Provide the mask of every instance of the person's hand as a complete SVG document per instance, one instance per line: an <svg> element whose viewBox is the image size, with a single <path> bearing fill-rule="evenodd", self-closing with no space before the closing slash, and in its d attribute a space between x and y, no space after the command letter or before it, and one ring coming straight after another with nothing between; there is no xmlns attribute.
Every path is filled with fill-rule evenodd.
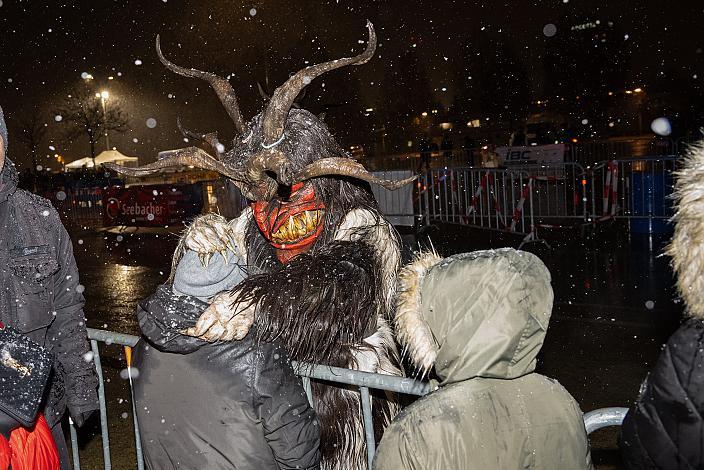
<svg viewBox="0 0 704 470"><path fill-rule="evenodd" d="M183 238L188 249L197 252L204 266L207 266L210 257L215 253L221 253L225 258L225 252L229 249L235 253L238 253L233 243L233 231L232 227L225 218L217 214L209 213L195 219L186 230Z"/></svg>
<svg viewBox="0 0 704 470"><path fill-rule="evenodd" d="M233 305L234 300L232 292L222 292L215 296L212 303L200 316L195 326L187 329L182 333L186 335L196 337L209 342L241 340L247 335L254 321L256 307L253 303Z"/></svg>
<svg viewBox="0 0 704 470"><path fill-rule="evenodd" d="M68 405L69 413L75 425L80 428L84 425L84 424L90 417L93 413L93 410L89 411L83 411L72 410L72 405Z"/></svg>

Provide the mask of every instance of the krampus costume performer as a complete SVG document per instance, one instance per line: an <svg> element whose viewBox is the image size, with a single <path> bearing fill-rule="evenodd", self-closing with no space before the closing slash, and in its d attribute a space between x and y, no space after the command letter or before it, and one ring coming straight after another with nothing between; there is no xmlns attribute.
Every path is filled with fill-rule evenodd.
<svg viewBox="0 0 704 470"><path fill-rule="evenodd" d="M304 87L319 75L344 66L365 64L373 55L377 44L373 26L368 22L369 42L363 54L308 67L298 72L274 92L264 111L247 124L242 120L235 93L227 81L212 74L176 66L162 56L157 37L157 53L167 68L181 75L204 79L212 85L239 131L230 150L225 153L215 134L201 135L181 129L186 136L204 141L216 152L215 158L196 146L172 151L155 163L136 169L111 167L121 173L138 177L171 167L190 165L219 172L233 181L250 202L250 207L230 223L212 214L195 219L183 237L173 259L176 264L184 245L200 253L206 263L210 255L231 248L239 251L247 262L251 276L232 291L221 293L187 333L210 341L242 339L254 323L255 332L264 341L275 339L286 348L292 359L400 376L396 347L386 319L391 308L400 255L397 233L380 215L368 182L394 190L413 179L396 182L378 180L345 153L322 122L306 110L293 108L294 101ZM366 451L358 392L314 383L314 401L322 427L323 468L347 469L366 468ZM395 412L395 406L383 397L375 397L373 406L377 439ZM235 240L236 247L229 246L230 238Z"/></svg>

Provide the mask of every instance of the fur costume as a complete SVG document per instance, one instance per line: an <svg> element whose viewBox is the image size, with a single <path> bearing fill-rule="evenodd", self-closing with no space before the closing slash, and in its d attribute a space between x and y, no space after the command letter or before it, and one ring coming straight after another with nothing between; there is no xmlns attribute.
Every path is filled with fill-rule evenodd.
<svg viewBox="0 0 704 470"><path fill-rule="evenodd" d="M240 339L254 322L255 331L263 341L275 339L286 348L292 359L391 375L401 375L398 355L387 319L391 311L400 256L398 234L381 215L369 186L369 182L393 189L411 181L392 182L377 179L349 157L318 118L306 110L294 108L294 101L306 84L321 74L339 67L366 63L374 53L377 38L370 22L368 48L360 55L308 67L298 72L274 92L264 111L247 124L243 123L234 92L227 81L212 74L175 66L162 56L157 37L157 50L163 63L178 74L205 79L211 84L232 118L239 133L226 153L214 134L201 135L181 129L185 135L200 139L213 149L215 157L196 147L167 152L155 163L136 169L113 167L118 172L139 177L169 167L188 165L217 171L234 181L250 202L250 207L230 223L212 214L197 218L182 238L173 260L176 264L185 245L201 254L204 263L214 253L236 248L248 264L250 276L209 308L189 334L212 340ZM356 387L340 387L313 383L314 402L322 427L321 449L324 469L367 469L360 396ZM373 396L376 440L398 409L391 397Z"/></svg>

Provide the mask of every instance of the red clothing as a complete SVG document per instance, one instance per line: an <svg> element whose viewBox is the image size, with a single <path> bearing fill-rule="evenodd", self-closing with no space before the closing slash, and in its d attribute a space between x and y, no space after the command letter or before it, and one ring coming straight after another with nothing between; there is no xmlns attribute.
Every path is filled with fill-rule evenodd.
<svg viewBox="0 0 704 470"><path fill-rule="evenodd" d="M29 429L21 427L12 431L9 442L0 434L0 470L7 470L11 464L12 470L58 470L60 467L57 447L44 416L40 415L34 427Z"/></svg>

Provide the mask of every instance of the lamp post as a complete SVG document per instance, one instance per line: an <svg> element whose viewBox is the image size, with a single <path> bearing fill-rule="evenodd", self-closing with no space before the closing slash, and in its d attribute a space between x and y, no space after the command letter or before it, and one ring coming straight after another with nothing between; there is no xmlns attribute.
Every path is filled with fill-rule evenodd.
<svg viewBox="0 0 704 470"><path fill-rule="evenodd" d="M106 104L109 97L109 92L106 90L104 90L99 93L96 93L96 98L100 98L103 110L103 121L105 132L106 150L110 150L109 142L109 138L107 126Z"/></svg>

